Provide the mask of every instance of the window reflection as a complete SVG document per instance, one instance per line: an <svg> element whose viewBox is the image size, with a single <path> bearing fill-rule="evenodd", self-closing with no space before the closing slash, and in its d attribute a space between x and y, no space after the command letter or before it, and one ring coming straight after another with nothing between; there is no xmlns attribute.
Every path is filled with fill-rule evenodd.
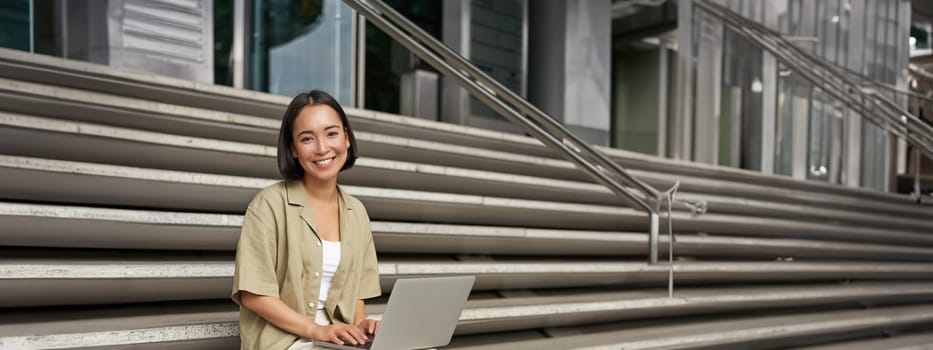
<svg viewBox="0 0 933 350"><path fill-rule="evenodd" d="M350 48L352 32L352 18L350 8L338 0L255 0L253 4L250 88L281 95L291 95L310 89L321 89L331 92L338 100L350 102L350 72L353 68Z"/></svg>
<svg viewBox="0 0 933 350"><path fill-rule="evenodd" d="M30 38L30 0L6 0L0 2L0 47L4 47L14 49L26 51L31 51Z"/></svg>

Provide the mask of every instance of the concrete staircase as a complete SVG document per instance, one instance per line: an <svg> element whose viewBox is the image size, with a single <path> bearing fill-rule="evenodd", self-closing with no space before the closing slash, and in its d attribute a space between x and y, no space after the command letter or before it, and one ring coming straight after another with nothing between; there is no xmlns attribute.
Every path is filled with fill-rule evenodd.
<svg viewBox="0 0 933 350"><path fill-rule="evenodd" d="M400 277L458 274L477 275L477 281L450 348L569 349L820 348L885 349L929 345L933 319L933 207L916 204L910 197L763 175L746 171L665 160L611 149L603 150L650 184L665 188L681 180L680 198L706 200L709 212L697 216L681 209L674 213L675 263L647 264L647 215L629 207L531 138L362 110L347 109L359 139L362 158L341 179L346 189L364 202L372 218L384 290ZM184 81L0 49L0 349L59 348L112 349L231 349L238 345L236 307L228 298L241 214L257 190L277 180L274 141L287 98ZM669 299L666 288L669 269L675 274L675 295ZM369 304L368 313L379 316L385 297Z"/></svg>

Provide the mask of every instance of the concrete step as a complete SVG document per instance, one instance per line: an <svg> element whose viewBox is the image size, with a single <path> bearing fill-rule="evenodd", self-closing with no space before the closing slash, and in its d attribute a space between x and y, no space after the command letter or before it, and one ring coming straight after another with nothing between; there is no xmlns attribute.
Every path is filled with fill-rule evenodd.
<svg viewBox="0 0 933 350"><path fill-rule="evenodd" d="M831 197L846 198L850 200L898 205L908 207L917 205L909 195L877 191L872 189L852 187L817 181L795 179L788 176L772 174L766 174L756 171L664 158L618 149L603 147L596 147L602 151L620 164L628 168L663 174L674 174L682 179L689 178L699 178L723 181L727 183L741 183L788 191L798 191L810 193L819 197Z"/></svg>
<svg viewBox="0 0 933 350"><path fill-rule="evenodd" d="M126 201L149 201L149 206L175 208L243 212L246 204L258 190L279 180L271 178L244 177L133 167L29 157L0 155L0 171L10 178L9 190L4 197L50 201L72 201L71 197L91 203L106 203L107 193L112 193L110 197L127 197ZM617 197L601 187L591 184L418 164L363 158L358 160L356 165L341 176L342 183L370 187L405 189L462 194L484 195L510 198L597 204L620 205ZM235 195L219 193L203 193L217 196L211 198L183 200L158 192L148 191L147 186L172 186L180 187L189 186L193 192L199 186L221 190L226 187L231 192L244 191ZM67 182L72 181L85 182L88 187L69 191L67 187L53 190L45 187L44 183ZM102 192L98 197L93 194L94 189ZM167 199L152 201L161 195Z"/></svg>
<svg viewBox="0 0 933 350"><path fill-rule="evenodd" d="M279 121L291 98L258 92L202 83L143 73L121 70L84 62L66 60L54 57L25 54L14 50L0 49L0 77L25 82L75 89L81 91L101 93L182 106L247 115ZM353 122L354 127L359 130L403 137L412 137L415 132L419 139L431 141L467 145L476 145L476 139L482 139L483 148L548 157L556 156L536 140L529 137L437 122L373 111L344 107Z"/></svg>
<svg viewBox="0 0 933 350"><path fill-rule="evenodd" d="M76 122L94 123L143 131L170 133L187 136L239 142L258 143L274 145L276 134L269 138L270 131L277 131L281 122L281 115L274 119L243 114L183 106L115 95L0 78L0 101L4 106L4 112L32 115Z"/></svg>
<svg viewBox="0 0 933 350"><path fill-rule="evenodd" d="M874 283L854 283L846 285L809 285L805 288L730 287L682 289L675 298L668 298L664 290L644 290L624 292L590 292L524 297L507 297L495 299L474 298L468 301L461 316L456 335L461 336L472 334L520 329L542 329L577 324L590 324L652 318L792 307L801 307L829 302L840 304L860 303L869 304L897 299L902 303L921 303L933 299L933 283L878 284ZM205 341L212 346L226 344L237 335L235 305L228 301L217 300L196 303L143 304L136 307L104 306L89 308L40 309L25 313L0 312L5 322L0 322L0 349L15 348L45 348L71 337L71 343L62 343L64 348L100 346L109 341L113 345L167 343ZM378 319L383 311L385 298L367 304L367 314ZM100 336L105 330L111 333L109 337ZM159 336L157 330L167 334Z"/></svg>
<svg viewBox="0 0 933 350"><path fill-rule="evenodd" d="M601 292L562 292L540 296L471 300L463 312L457 330L458 335L490 333L528 329L545 329L587 324L603 324L611 322L644 320L668 317L683 317L695 315L733 313L741 315L752 311L761 312L777 309L816 307L823 305L872 305L889 303L923 303L933 301L933 283L907 283L889 282L885 283L812 284L802 286L704 287L689 287L678 289L673 298L668 297L667 290L648 290Z"/></svg>
<svg viewBox="0 0 933 350"><path fill-rule="evenodd" d="M226 259L209 256L200 257L187 255L159 258L157 253L137 253L132 256L94 257L92 252L85 254L53 252L43 259L40 253L31 252L29 257L8 256L0 261L0 283L5 286L0 292L0 307L11 307L145 302L179 300L222 299L229 295L233 272L232 256ZM445 257L424 257L416 259L383 257L378 265L383 289L389 288L396 278L448 275L476 275L477 279L474 290L526 289L624 285L628 286L659 285L667 282L669 266L665 264L651 265L641 262L594 260L485 259L481 261L458 261ZM703 284L856 280L900 280L927 281L933 279L933 266L927 263L851 262L778 262L678 261L672 266L677 286Z"/></svg>
<svg viewBox="0 0 933 350"><path fill-rule="evenodd" d="M394 161L372 158L361 158L353 170L345 172L344 183L368 186L501 196L516 198L617 205L622 202L606 188L595 184L449 167ZM863 225L921 230L933 225L933 219L923 218L897 218L869 213L853 213L841 210L770 202L749 199L689 193L680 193L677 198L706 201L710 213L738 214L792 218L808 218L814 221L853 222ZM0 155L0 166L12 169L73 173L118 177L128 174L133 177L162 180L180 178L179 182L184 182L186 178L204 179L213 176L209 174L185 174L168 171L126 168L102 165ZM215 176L218 183L236 182L259 183L261 188L265 182L254 179L237 179L233 177ZM22 191L31 193L42 191ZM237 206L236 211L243 210Z"/></svg>
<svg viewBox="0 0 933 350"><path fill-rule="evenodd" d="M37 115L47 119L67 120L72 124L82 125L86 123L109 128L115 134L121 134L121 129L159 134L169 134L183 137L254 144L274 148L280 121L270 119L167 104L71 89L67 89L4 79L0 78L0 86L17 93L0 94L0 102L9 102L10 107L5 109L8 113L22 115ZM483 147L457 145L447 141L432 141L408 136L402 137L359 130L356 134L363 155L382 158L451 166L463 166L467 168L525 174L549 174L557 178L572 180L590 180L569 162L554 159L493 150ZM543 169L535 169L537 165L551 165Z"/></svg>
<svg viewBox="0 0 933 350"><path fill-rule="evenodd" d="M205 84L142 73L123 71L99 65L19 52L12 50L2 50L0 54L0 76L25 82L54 85L105 94L117 95L175 105L234 113L242 113L278 121L290 98L220 86ZM437 142L547 157L556 157L536 140L527 137L369 111L347 108L359 131L377 132L394 136L411 137ZM682 177L716 179L831 195L839 195L867 200L900 204L908 204L912 202L908 196L840 186L814 181L802 181L784 177L766 175L751 171L665 159L614 149L600 148L605 152L629 168L650 170L655 172L676 174Z"/></svg>
<svg viewBox="0 0 933 350"><path fill-rule="evenodd" d="M715 318L697 319L690 321L660 321L640 324L634 323L608 323L600 325L548 330L549 337L544 338L540 335L526 334L512 335L511 341L508 334L483 336L472 338L456 338L449 348L454 349L508 349L512 350L549 348L572 349L777 349L823 341L874 334L880 331L933 326L933 304L922 303L913 305L871 308L860 310L803 312L772 316Z"/></svg>
<svg viewBox="0 0 933 350"><path fill-rule="evenodd" d="M141 249L172 250L235 251L242 223L242 215L101 208L81 206L51 205L31 203L0 202L0 237L7 247L87 248L100 249L123 249L132 250Z"/></svg>
<svg viewBox="0 0 933 350"><path fill-rule="evenodd" d="M149 167L169 170L192 171L230 175L265 177L272 178L278 177L275 162L275 147L142 131L94 124L73 122L0 112L0 147L5 155L11 155L129 166Z"/></svg>
<svg viewBox="0 0 933 350"><path fill-rule="evenodd" d="M595 261L563 260L531 261L519 259L495 259L491 261L469 262L448 262L436 261L429 264L421 264L416 261L398 261L386 266L386 271L380 265L380 273L412 277L437 274L464 274L481 275L478 289L499 289L532 288L568 287L585 285L642 284L667 283L668 272L672 269L677 284L683 286L689 285L730 283L847 280L924 280L933 278L933 265L925 263L853 262L785 262L703 261L674 261L672 266L665 263L653 265L641 262L621 261ZM519 276L518 272L533 272L550 274L550 278L539 279L535 276Z"/></svg>
<svg viewBox="0 0 933 350"><path fill-rule="evenodd" d="M861 210L841 209L833 207L825 207L817 205L806 205L798 203L783 203L757 199L750 199L739 195L731 196L703 193L680 192L675 197L693 202L704 201L707 205L707 213L744 215L758 217L789 218L828 223L850 223L865 226L884 228L892 228L896 227L910 230L927 231L932 222L926 217L894 217L883 214ZM684 212L690 209L683 207Z"/></svg>
<svg viewBox="0 0 933 350"><path fill-rule="evenodd" d="M6 246L24 247L234 251L243 217L236 215L169 211L135 210L8 202L0 202L0 236ZM639 232L562 230L494 226L454 225L408 222L373 221L371 225L379 253L394 253L508 255L619 256L643 257L647 255L647 234ZM748 259L774 259L778 258L910 261L933 261L933 248L808 240L730 237L688 234L678 234L675 251L677 256L710 257L740 257ZM667 237L661 236L661 253L666 257Z"/></svg>
<svg viewBox="0 0 933 350"><path fill-rule="evenodd" d="M817 238L821 240L886 243L891 244L906 244L910 241L925 245L922 241L927 241L922 237L930 235L923 233L910 234L902 231L860 226L843 226L839 223L814 223L789 219L782 219L729 215L705 215L686 217L674 214L674 228L691 232L701 232L748 237L775 238L791 238L804 239Z"/></svg>
<svg viewBox="0 0 933 350"><path fill-rule="evenodd" d="M60 171L40 171L0 168L10 180L0 187L9 191L1 195L10 199L104 204L156 208L242 212L256 191L274 180L244 179L221 176L214 177L197 174L166 173L151 171L137 177L82 175ZM530 227L593 229L616 229L647 224L647 215L632 209L599 205L553 202L495 197L354 186L342 186L345 190L357 197L365 203L371 218L378 220L425 221L501 225L522 225ZM90 165L101 171L114 169L101 169L96 165ZM219 193L229 188L235 191ZM162 177L157 181L150 180L156 177Z"/></svg>
<svg viewBox="0 0 933 350"><path fill-rule="evenodd" d="M275 161L276 147L255 143L246 143L131 129L84 122L77 122L0 112L0 144L7 154L139 166L156 163L163 164L170 169L273 178L278 176ZM362 157L411 162L568 180L578 180L586 178L569 163L552 159L528 156L383 135L357 132ZM225 157L213 161L199 157L214 155L219 151L225 153ZM88 154L87 149L106 150L117 153ZM274 143L276 130L269 129L269 144ZM58 141L44 148L40 141ZM136 154L135 161L129 154Z"/></svg>
<svg viewBox="0 0 933 350"><path fill-rule="evenodd" d="M642 232L558 230L479 226L373 222L373 227L378 250L390 252L480 254L505 255L566 255L580 256L595 255L644 257L648 241L647 234ZM754 238L681 233L676 235L675 254L679 257L718 258L729 257L751 259L794 259L807 260L818 259L893 261L933 261L933 249L929 247L855 243L806 239ZM666 236L660 236L660 250L662 258L667 256L668 240Z"/></svg>
<svg viewBox="0 0 933 350"><path fill-rule="evenodd" d="M210 210L234 213L242 212L254 193L275 180L125 167L14 156L0 156L0 173L10 180L0 184L5 199L138 206L153 208L193 210ZM376 208L370 208L371 215L381 220L409 220L420 215L418 211L440 209L433 204L466 206L461 209L499 207L531 212L564 208L571 212L595 215L613 213L622 214L613 226L611 218L583 223L576 223L560 217L551 216L529 223L536 226L549 222L567 228L624 229L646 229L645 215L630 209L580 204L536 201L443 193L359 187L355 194L370 197L375 206L376 200L391 201L392 192L404 198L421 199L398 206L382 206L392 213L385 213ZM675 217L675 228L682 232L696 231L742 235L775 235L779 237L813 237L843 240L859 239L867 241L891 243L933 242L933 238L923 231L887 230L862 227L856 222L847 227L836 224L823 224L712 213L696 217L677 213ZM451 213L438 217L450 222L482 224L503 224L507 212L488 215L455 215ZM523 180L501 176L501 187L515 186L520 189L534 189L538 182L530 180L519 186ZM558 197L559 192L574 193L572 183L562 188L553 189L551 193ZM474 174L467 172L461 177L494 178L494 174ZM408 168L414 178L419 178L418 166ZM740 221L749 225L744 227L729 225L733 221ZM449 178L452 187L467 186ZM581 200L589 193L584 193L571 197ZM917 228L923 220L915 220L911 227ZM416 208L409 212L401 211L402 208ZM363 164L361 168L378 171ZM769 204L758 203L766 210ZM787 208L790 215L795 208Z"/></svg>
<svg viewBox="0 0 933 350"><path fill-rule="evenodd" d="M782 187L783 181L779 181L779 176L773 176L774 182L770 183L763 182L735 181L697 176L685 175L669 172L640 170L636 168L629 171L635 176L660 189L670 188L675 182L680 181L680 191L715 196L724 196L758 200L781 203L804 204L817 207L851 211L870 211L877 214L899 217L926 216L929 209L915 204L895 204L873 201L847 195L795 189L791 187Z"/></svg>
<svg viewBox="0 0 933 350"><path fill-rule="evenodd" d="M213 138L269 145L273 145L278 121L209 110L205 110L88 92L0 79L0 85L13 90L46 97L35 101L33 109L22 101L30 99L18 94L9 95L12 111L50 114L57 118L75 119L86 122L116 123L120 126L178 133L187 136ZM497 151L483 152L487 159L494 160L493 164L483 163L473 164L478 160L467 156L480 150L488 150L480 144L465 147L447 142L411 142L408 138L362 132L360 137L364 147L369 139L381 146L375 148L378 157L390 158L405 154L405 160L423 162L437 161L438 157L424 154L425 150L436 150L454 155L456 159L445 160L443 165L454 166L466 166L471 168L542 175L540 168L536 173L524 163L551 163L561 169L550 169L549 175L571 180L592 181L566 162L534 156L528 157L515 157L519 154ZM824 205L848 207L861 205L851 197L835 198L832 194L818 193L821 195L795 196L798 201L807 197ZM664 172L646 173L633 172L637 176L648 179L650 184L664 188L669 187L678 177L663 174L670 174L671 169L664 169ZM741 196L759 192L746 189L721 189L714 191L707 186L689 185L685 183L685 189L709 193L732 193ZM775 186L773 191L764 191L769 199L787 191L787 186ZM74 96L72 105L49 109L49 103L65 103L65 96ZM910 210L917 206L900 198L896 202ZM89 104L89 100L99 104L106 104L106 109L100 110ZM927 214L933 213L933 208L919 209ZM500 164L503 159L510 160L517 164ZM895 213L894 207L884 213ZM785 185L778 177L773 180ZM787 194L776 196L787 199ZM702 183L705 178L697 178Z"/></svg>
<svg viewBox="0 0 933 350"><path fill-rule="evenodd" d="M270 184L275 180L117 166L13 156L0 156L0 173L8 180L0 185L5 199L141 207L179 210L218 211L232 213L241 213L256 191ZM520 222L533 227L550 227L604 229L647 229L644 214L625 208L592 205L421 191L398 190L370 187L347 186L348 190L372 206L369 211L374 218L382 220L414 220L425 210L436 210L443 206L459 206L463 211L456 215L452 213L434 218L451 222L494 225L521 223L509 220L511 214L523 212L530 221ZM808 223L788 220L718 214L714 212L696 217L678 213L674 227L681 232L699 231L746 235L775 234L779 236L816 234L840 240L860 239L877 242L933 242L922 225L930 219L908 221L901 230L865 228L863 219L877 219L871 214L862 215L840 212L831 217L833 224ZM514 188L503 192L516 195L550 185L554 186L533 197L557 198L566 195L581 202L598 190L587 185L553 181L516 178L493 173L460 172L456 169L435 169L435 173L458 173L445 178L429 188L469 191L472 183L486 180L491 188ZM369 161L361 161L360 168L384 178L393 177L380 169L397 165L400 170L393 174L416 187L418 181L441 175L422 175L430 171L411 164L373 164ZM781 205L766 203L752 203L725 198L709 203L713 207L737 207L751 216L757 212L744 207L757 208L761 211L772 210ZM611 218L581 223L553 215L553 211L562 208L571 213L581 213L596 217L610 213L621 214L614 226ZM786 206L780 208L790 217L797 212L802 218L807 211L819 218L828 212L813 208ZM392 195L413 200L399 205L378 205L393 201ZM746 227L729 226L730 220L742 220L752 226ZM739 229L752 228L761 231L752 233ZM797 232L786 232L788 226L798 228ZM504 210L500 212L483 210L497 207Z"/></svg>
<svg viewBox="0 0 933 350"><path fill-rule="evenodd" d="M55 310L43 309L16 309L0 311L4 317L0 324L0 350L38 349L234 349L239 347L238 314L232 302L200 302L194 303L140 305L116 307L100 306L85 308L59 308Z"/></svg>
<svg viewBox="0 0 933 350"><path fill-rule="evenodd" d="M883 338L873 339L872 338L860 339L856 341L848 341L822 345L793 348L796 350L926 350L933 349L933 332L923 332L919 333L910 333L889 335L885 334Z"/></svg>

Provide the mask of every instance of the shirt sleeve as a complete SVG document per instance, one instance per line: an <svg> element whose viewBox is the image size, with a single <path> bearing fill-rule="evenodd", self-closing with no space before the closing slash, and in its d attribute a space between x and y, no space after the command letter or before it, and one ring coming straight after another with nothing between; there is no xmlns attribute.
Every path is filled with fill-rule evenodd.
<svg viewBox="0 0 933 350"><path fill-rule="evenodd" d="M279 286L276 278L275 265L277 250L275 228L269 226L266 222L271 220L272 211L268 203L257 199L250 203L245 215L237 248L236 257L234 279L231 297L235 303L242 305L240 292L244 291L259 295L279 297Z"/></svg>
<svg viewBox="0 0 933 350"><path fill-rule="evenodd" d="M370 235L369 243L365 249L362 261L362 266L359 294L361 299L368 299L381 295L381 290L376 252L374 242Z"/></svg>

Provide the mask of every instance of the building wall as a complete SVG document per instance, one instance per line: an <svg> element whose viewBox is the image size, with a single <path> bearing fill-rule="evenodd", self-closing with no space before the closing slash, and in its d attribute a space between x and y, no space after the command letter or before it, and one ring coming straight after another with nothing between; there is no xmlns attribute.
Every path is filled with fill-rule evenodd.
<svg viewBox="0 0 933 350"><path fill-rule="evenodd" d="M563 88L566 84L565 75L557 72L563 72L566 65L564 54L567 42L563 40L566 17L562 7L562 1L556 0L534 0L529 3L529 74L528 97L529 101L543 111L558 119L563 118L565 101L563 95Z"/></svg>
<svg viewBox="0 0 933 350"><path fill-rule="evenodd" d="M59 2L62 26L62 52L65 57L197 81L213 83L213 46L206 43L213 43L212 2L195 0L177 1L170 3L151 1L105 0L67 1Z"/></svg>
<svg viewBox="0 0 933 350"><path fill-rule="evenodd" d="M609 145L611 59L611 3L607 0L592 1L584 0L539 0L531 2L530 18L529 101L557 119L563 121L565 126L583 139L599 145Z"/></svg>

